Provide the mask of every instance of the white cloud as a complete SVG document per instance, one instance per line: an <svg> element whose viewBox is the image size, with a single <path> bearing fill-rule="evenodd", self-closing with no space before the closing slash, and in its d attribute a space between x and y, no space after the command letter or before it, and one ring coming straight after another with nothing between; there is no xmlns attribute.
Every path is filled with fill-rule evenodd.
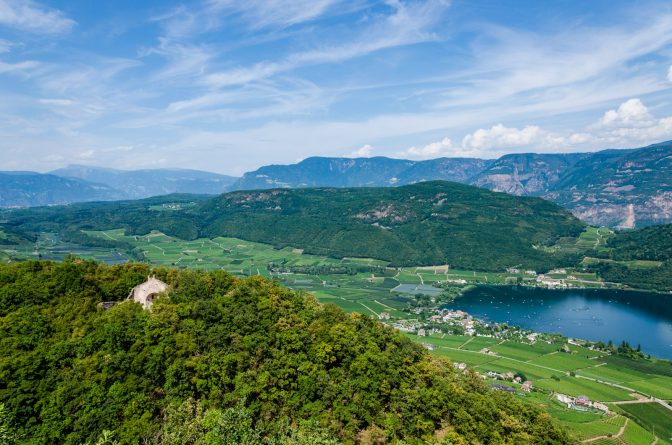
<svg viewBox="0 0 672 445"><path fill-rule="evenodd" d="M371 157L371 156L373 152L373 148L371 145L367 144L350 153L347 157L357 158L362 157Z"/></svg>
<svg viewBox="0 0 672 445"><path fill-rule="evenodd" d="M413 146L402 152L397 153L396 156L404 158L423 159L428 159L452 155L456 147L453 146L452 141L446 137L441 140L419 147Z"/></svg>
<svg viewBox="0 0 672 445"><path fill-rule="evenodd" d="M672 138L672 116L660 118L655 118L639 98L632 98L620 104L618 108L607 111L602 118L590 127L593 131L593 137L602 143L614 146L626 146L636 144L645 144L658 142Z"/></svg>
<svg viewBox="0 0 672 445"><path fill-rule="evenodd" d="M95 150L89 149L88 150L81 152L76 156L79 157L77 158L86 160L87 159L91 159L93 158L95 154Z"/></svg>
<svg viewBox="0 0 672 445"><path fill-rule="evenodd" d="M672 82L672 66L670 66L668 70L667 75L666 77L669 82Z"/></svg>
<svg viewBox="0 0 672 445"><path fill-rule="evenodd" d="M597 127L645 127L650 125L653 119L649 112L648 108L637 98L633 98L621 103L618 108L607 111L597 123Z"/></svg>
<svg viewBox="0 0 672 445"><path fill-rule="evenodd" d="M462 144L464 148L482 150L537 146L537 148L559 145L565 142L562 137L551 133L538 126L532 125L526 126L522 129L506 127L500 123L488 129L478 129L474 133L466 135L463 139Z"/></svg>
<svg viewBox="0 0 672 445"><path fill-rule="evenodd" d="M9 73L28 74L32 71L40 66L40 63L35 61L25 61L14 63L7 63L0 61L0 74Z"/></svg>
<svg viewBox="0 0 672 445"><path fill-rule="evenodd" d="M29 0L0 0L0 25L31 32L39 34L57 34L69 31L77 22L67 17L60 11L48 8L37 4Z"/></svg>

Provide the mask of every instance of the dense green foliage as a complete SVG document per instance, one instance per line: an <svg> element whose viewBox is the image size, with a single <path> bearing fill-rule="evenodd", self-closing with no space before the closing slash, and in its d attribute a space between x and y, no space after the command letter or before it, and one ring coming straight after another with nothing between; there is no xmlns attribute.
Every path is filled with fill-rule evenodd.
<svg viewBox="0 0 672 445"><path fill-rule="evenodd" d="M607 281L622 283L634 288L664 291L672 290L672 225L660 225L637 230L617 232L615 236L609 238L607 244L609 258L620 261L641 260L652 260L661 261L663 265L653 268L645 268L629 267L623 264L607 262L591 265L590 269L596 272Z"/></svg>
<svg viewBox="0 0 672 445"><path fill-rule="evenodd" d="M447 361L431 358L426 351L380 323L359 314L348 315L332 305L326 305L261 278L237 279L224 272L159 270L154 273L172 287L149 311L129 301L103 311L98 302L124 299L129 289L145 279L149 266L137 264L110 267L71 258L63 263L29 262L0 266L0 409L0 433L18 435L22 444L140 443L157 444L334 444L338 443L548 444L569 443L565 435L550 421L548 415L505 394L490 391L479 377L471 373L458 374Z"/></svg>
<svg viewBox="0 0 672 445"><path fill-rule="evenodd" d="M393 265L424 265L449 264L454 267L475 270L500 270L517 265L542 270L571 264L576 259L548 253L538 247L568 236L577 236L586 226L568 212L553 204L537 198L521 198L449 182L427 182L398 188L309 189L233 192L203 202L198 206L177 212L147 210L150 203L157 203L159 199L127 202L85 204L60 208L44 208L10 212L6 230L23 230L29 232L71 232L75 230L103 230L124 227L128 233L140 235L156 230L187 240L203 237L229 236L284 247L289 246L301 248L306 252L334 257L366 257L389 261Z"/></svg>
<svg viewBox="0 0 672 445"><path fill-rule="evenodd" d="M672 224L664 225L654 226L638 230L617 232L616 236L609 239L606 245L612 249L612 258L618 260L651 260L666 261L672 258Z"/></svg>

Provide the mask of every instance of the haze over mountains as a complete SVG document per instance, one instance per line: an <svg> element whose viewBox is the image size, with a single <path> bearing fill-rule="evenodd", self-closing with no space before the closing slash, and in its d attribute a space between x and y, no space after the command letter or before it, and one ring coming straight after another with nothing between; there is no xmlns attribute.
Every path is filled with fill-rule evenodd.
<svg viewBox="0 0 672 445"><path fill-rule="evenodd" d="M100 201L109 201L127 199L138 199L147 197L177 193L204 194L220 194L227 190L237 178L219 174L194 170L180 169L151 169L128 171L77 165L71 165L46 174L31 172L0 172L0 207L24 207L68 204L77 202Z"/></svg>
<svg viewBox="0 0 672 445"><path fill-rule="evenodd" d="M552 154L509 154L495 160L467 158L441 158L423 161L402 160L383 157L351 158L310 157L296 164L264 166L239 178L194 170L165 169L126 171L83 166L69 166L44 175L18 172L0 174L0 206L34 206L100 200L134 199L173 193L218 194L226 191L277 188L320 187L366 187L397 186L432 180L453 181L520 196L538 196L556 202L591 224L628 228L672 222L672 141L637 149L606 150L592 153Z"/></svg>

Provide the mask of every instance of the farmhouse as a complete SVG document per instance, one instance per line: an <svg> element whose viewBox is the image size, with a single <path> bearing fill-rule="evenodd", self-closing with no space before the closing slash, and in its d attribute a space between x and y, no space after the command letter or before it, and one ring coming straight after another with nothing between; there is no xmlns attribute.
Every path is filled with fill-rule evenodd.
<svg viewBox="0 0 672 445"><path fill-rule="evenodd" d="M159 280L154 276L150 276L147 281L134 287L130 292L127 298L128 300L132 300L137 303L142 304L143 308L147 309L151 307L154 299L159 294L166 291L168 288L167 284Z"/></svg>
<svg viewBox="0 0 672 445"><path fill-rule="evenodd" d="M576 405L585 406L591 406L591 402L589 398L588 397L584 395L579 395L575 400Z"/></svg>
<svg viewBox="0 0 672 445"><path fill-rule="evenodd" d="M508 386L502 384L496 383L491 383L491 388L495 390L500 391L511 393L514 393L515 391L514 389Z"/></svg>
<svg viewBox="0 0 672 445"><path fill-rule="evenodd" d="M567 406L567 408L572 408L574 405L574 400L573 398L563 394L556 394L556 399Z"/></svg>

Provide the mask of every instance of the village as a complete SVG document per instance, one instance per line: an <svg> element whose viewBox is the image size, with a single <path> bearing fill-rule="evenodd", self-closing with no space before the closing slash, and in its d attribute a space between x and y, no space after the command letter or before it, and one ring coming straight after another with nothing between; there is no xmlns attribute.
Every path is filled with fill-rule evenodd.
<svg viewBox="0 0 672 445"><path fill-rule="evenodd" d="M431 338L451 338L451 335L457 335L467 338L466 343L480 339L496 342L515 342L520 345L536 345L543 344L547 348L554 348L558 354L572 354L572 348L579 347L594 351L596 346L588 342L564 337L554 334L539 333L502 323L488 322L474 317L465 311L445 308L439 308L422 320L394 320L390 313L383 312L378 316L382 322L406 333L428 350L433 351L440 347ZM570 410L599 413L606 415L614 415L607 405L599 401L592 400L586 395L573 396L562 393L561 389L552 391L542 388L535 389L534 382L519 370L490 370L482 366L477 368L455 359L452 366L459 372L474 372L489 383L492 390L501 391L522 397L526 397L535 390L540 391L546 396ZM500 354L488 346L471 351L473 353L500 358Z"/></svg>

